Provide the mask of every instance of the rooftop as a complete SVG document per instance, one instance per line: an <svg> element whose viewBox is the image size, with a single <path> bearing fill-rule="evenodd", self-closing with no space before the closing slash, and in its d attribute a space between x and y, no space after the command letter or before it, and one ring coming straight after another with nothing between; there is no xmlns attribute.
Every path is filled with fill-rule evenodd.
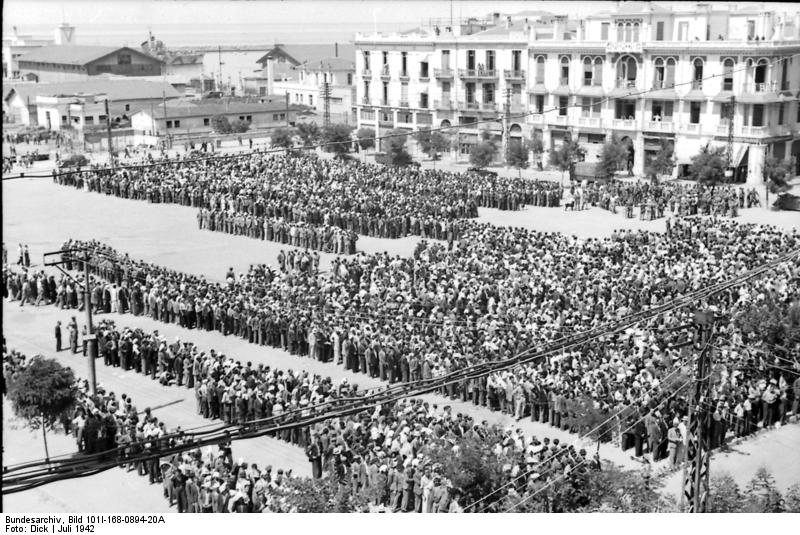
<svg viewBox="0 0 800 535"><path fill-rule="evenodd" d="M193 105L175 105L171 103L166 106L166 115L164 108L160 107L153 110L156 119L222 115L279 111L286 111L286 104L284 98L279 98L264 103L256 102L243 102L239 101L217 102L203 102Z"/></svg>
<svg viewBox="0 0 800 535"><path fill-rule="evenodd" d="M130 51L136 54L148 57L158 61L162 61L140 51L126 47L83 45L52 45L41 47L31 51L19 57L17 61L27 61L41 63L67 64L83 66L91 62L123 50Z"/></svg>
<svg viewBox="0 0 800 535"><path fill-rule="evenodd" d="M327 58L353 58L355 55L355 47L351 44L330 44L296 44L288 45L276 44L273 49L269 51L256 61L259 63L264 63L268 57L278 51L282 53L299 65L306 63L317 63L321 60Z"/></svg>
<svg viewBox="0 0 800 535"><path fill-rule="evenodd" d="M7 85L3 87L3 97L5 101L13 92L17 94L25 101L33 101L38 96L49 96L87 94L106 94L111 101L165 98L171 99L179 96L178 92L167 82L132 79L114 79L98 76L85 80L48 83L26 83Z"/></svg>

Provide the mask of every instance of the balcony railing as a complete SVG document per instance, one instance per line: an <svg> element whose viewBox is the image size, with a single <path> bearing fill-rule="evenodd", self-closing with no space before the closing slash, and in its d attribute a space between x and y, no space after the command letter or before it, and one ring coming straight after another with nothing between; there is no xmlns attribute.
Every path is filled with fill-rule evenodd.
<svg viewBox="0 0 800 535"><path fill-rule="evenodd" d="M716 131L717 135L727 135L729 132L729 123L727 122L720 121L720 122L717 126Z"/></svg>
<svg viewBox="0 0 800 535"><path fill-rule="evenodd" d="M434 69L434 78L452 79L454 76L454 71L449 68L445 68L441 69Z"/></svg>
<svg viewBox="0 0 800 535"><path fill-rule="evenodd" d="M733 91L733 83L732 81L728 82L729 81L723 81L722 89L725 91Z"/></svg>
<svg viewBox="0 0 800 535"><path fill-rule="evenodd" d="M600 128L602 124L602 121L600 117L582 116L578 118L578 125L588 127Z"/></svg>
<svg viewBox="0 0 800 535"><path fill-rule="evenodd" d="M496 102L485 102L481 103L480 108L483 111L497 111L498 107Z"/></svg>
<svg viewBox="0 0 800 535"><path fill-rule="evenodd" d="M670 80L664 80L656 79L653 83L653 89L657 90L660 89L669 89L674 87L674 81Z"/></svg>
<svg viewBox="0 0 800 535"><path fill-rule="evenodd" d="M519 70L504 70L504 79L519 79L521 80L525 78L525 71Z"/></svg>
<svg viewBox="0 0 800 535"><path fill-rule="evenodd" d="M602 87L602 79L588 79L584 78L583 83L583 87Z"/></svg>
<svg viewBox="0 0 800 535"><path fill-rule="evenodd" d="M493 69L459 69L459 76L462 78L481 78L492 79L497 78L497 71Z"/></svg>
<svg viewBox="0 0 800 535"><path fill-rule="evenodd" d="M559 81L559 85L562 86L567 86L569 85L569 81L568 77L560 77Z"/></svg>
<svg viewBox="0 0 800 535"><path fill-rule="evenodd" d="M541 113L534 113L528 116L528 122L532 124L543 124L544 122L544 115Z"/></svg>
<svg viewBox="0 0 800 535"><path fill-rule="evenodd" d="M372 77L372 73L370 69L363 69L362 73L362 77L366 78L370 78Z"/></svg>
<svg viewBox="0 0 800 535"><path fill-rule="evenodd" d="M429 101L421 101L423 100L419 101L419 108L422 109L428 109L429 107Z"/></svg>
<svg viewBox="0 0 800 535"><path fill-rule="evenodd" d="M471 101L469 102L460 102L459 105L459 109L475 110L479 110L480 108L480 103L475 101Z"/></svg>
<svg viewBox="0 0 800 535"><path fill-rule="evenodd" d="M391 75L387 64L382 70L380 74L381 79L386 80L388 80L387 81L391 79Z"/></svg>
<svg viewBox="0 0 800 535"><path fill-rule="evenodd" d="M438 100L434 102L434 108L438 110L451 110L455 109L455 103L448 99Z"/></svg>
<svg viewBox="0 0 800 535"><path fill-rule="evenodd" d="M674 131L674 125L671 120L671 118L667 118L660 120L652 120L648 121L647 125L647 129L651 131L660 132L670 133Z"/></svg>
<svg viewBox="0 0 800 535"><path fill-rule="evenodd" d="M636 119L630 119L614 118L612 121L613 128L626 129L636 129Z"/></svg>
<svg viewBox="0 0 800 535"><path fill-rule="evenodd" d="M400 80L407 81L411 78L410 77L409 74L407 70L402 70L399 75Z"/></svg>
<svg viewBox="0 0 800 535"><path fill-rule="evenodd" d="M703 80L693 80L691 86L692 90L702 90L703 86Z"/></svg>
<svg viewBox="0 0 800 535"><path fill-rule="evenodd" d="M429 73L427 72L420 72L419 76L419 80L421 81L425 81L429 80Z"/></svg>
<svg viewBox="0 0 800 535"><path fill-rule="evenodd" d="M684 132L689 133L695 134L699 134L701 130L701 125L698 123L684 123L683 128Z"/></svg>
<svg viewBox="0 0 800 535"><path fill-rule="evenodd" d="M370 98L368 97L362 97L361 102L361 103L365 105L369 105L370 103Z"/></svg>
<svg viewBox="0 0 800 535"><path fill-rule="evenodd" d="M741 126L741 136L764 136L769 134L769 126Z"/></svg>
<svg viewBox="0 0 800 535"><path fill-rule="evenodd" d="M616 88L621 89L636 89L636 80L631 80L619 78L616 81Z"/></svg>
<svg viewBox="0 0 800 535"><path fill-rule="evenodd" d="M568 116L564 115L556 115L552 120L553 123L557 125L567 125L568 121Z"/></svg>
<svg viewBox="0 0 800 535"><path fill-rule="evenodd" d="M754 83L751 85L750 92L773 92L777 90L777 84L774 82L765 82L761 83Z"/></svg>
<svg viewBox="0 0 800 535"><path fill-rule="evenodd" d="M524 103L520 102L511 102L510 107L510 112L513 114L524 113L525 111L525 107Z"/></svg>
<svg viewBox="0 0 800 535"><path fill-rule="evenodd" d="M409 108L409 101L407 100L401 100L398 102L398 106L402 108Z"/></svg>

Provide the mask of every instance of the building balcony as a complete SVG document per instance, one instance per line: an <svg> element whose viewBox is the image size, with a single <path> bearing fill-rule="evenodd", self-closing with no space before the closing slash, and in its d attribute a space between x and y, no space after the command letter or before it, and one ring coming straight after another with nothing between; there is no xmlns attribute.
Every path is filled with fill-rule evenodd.
<svg viewBox="0 0 800 535"><path fill-rule="evenodd" d="M480 108L480 103L478 102L472 101L470 102L459 102L458 107L458 109L465 110L479 110Z"/></svg>
<svg viewBox="0 0 800 535"><path fill-rule="evenodd" d="M498 75L497 71L493 69L459 69L459 77L466 79L496 79Z"/></svg>
<svg viewBox="0 0 800 535"><path fill-rule="evenodd" d="M439 101L441 100L434 101L434 108L438 110L452 110L456 109L455 103L448 99Z"/></svg>
<svg viewBox="0 0 800 535"><path fill-rule="evenodd" d="M684 133L693 134L701 134L701 125L698 123L686 123L682 125L682 129Z"/></svg>
<svg viewBox="0 0 800 535"><path fill-rule="evenodd" d="M443 69L434 69L434 77L438 79L452 79L454 76L454 71L448 67Z"/></svg>
<svg viewBox="0 0 800 535"><path fill-rule="evenodd" d="M421 109L429 109L429 101L419 101L419 106L417 106Z"/></svg>
<svg viewBox="0 0 800 535"><path fill-rule="evenodd" d="M409 101L407 100L400 100L398 103L398 107L403 108L409 108L410 106Z"/></svg>
<svg viewBox="0 0 800 535"><path fill-rule="evenodd" d="M410 80L410 76L408 71L404 70L402 71L401 71L399 75L399 79L402 81L408 81Z"/></svg>
<svg viewBox="0 0 800 535"><path fill-rule="evenodd" d="M558 125L565 126L568 124L568 116L564 115L557 115L548 121L552 124Z"/></svg>
<svg viewBox="0 0 800 535"><path fill-rule="evenodd" d="M675 83L671 80L661 80L657 79L653 81L652 89L656 90L663 89L670 89L674 87Z"/></svg>
<svg viewBox="0 0 800 535"><path fill-rule="evenodd" d="M775 82L763 82L761 83L754 83L748 84L746 92L755 93L774 92L778 90L778 84Z"/></svg>
<svg viewBox="0 0 800 535"><path fill-rule="evenodd" d="M616 89L636 89L636 80L631 80L619 78L616 81Z"/></svg>
<svg viewBox="0 0 800 535"><path fill-rule="evenodd" d="M362 105L370 105L371 102L369 97L362 97L361 102Z"/></svg>
<svg viewBox="0 0 800 535"><path fill-rule="evenodd" d="M721 121L717 126L716 129L716 134L722 136L727 136L729 132L729 123Z"/></svg>
<svg viewBox="0 0 800 535"><path fill-rule="evenodd" d="M582 116L578 118L578 126L597 128L601 128L602 123L602 119L600 117Z"/></svg>
<svg viewBox="0 0 800 535"><path fill-rule="evenodd" d="M691 89L694 90L702 90L703 86L703 80L693 80L691 84Z"/></svg>
<svg viewBox="0 0 800 535"><path fill-rule="evenodd" d="M418 77L419 81L422 82L428 82L430 78L428 73L426 72L424 73L420 73Z"/></svg>
<svg viewBox="0 0 800 535"><path fill-rule="evenodd" d="M507 80L524 80L526 75L525 71L519 70L504 70L504 78Z"/></svg>
<svg viewBox="0 0 800 535"><path fill-rule="evenodd" d="M742 136L751 137L755 137L766 136L770 134L768 126L741 126L740 131Z"/></svg>
<svg viewBox="0 0 800 535"><path fill-rule="evenodd" d="M674 123L670 120L663 119L661 120L651 120L647 122L646 127L648 131L657 132L670 133L674 133Z"/></svg>
<svg viewBox="0 0 800 535"><path fill-rule="evenodd" d="M535 113L528 116L528 123L536 125L543 125L545 122L544 118L544 114L540 113Z"/></svg>
<svg viewBox="0 0 800 535"><path fill-rule="evenodd" d="M498 111L498 104L495 102L484 102L480 104L480 110L483 111L489 111L494 112Z"/></svg>
<svg viewBox="0 0 800 535"><path fill-rule="evenodd" d="M387 68L383 69L380 74L380 78L385 81L387 81L391 80L391 75L389 71L387 65Z"/></svg>
<svg viewBox="0 0 800 535"><path fill-rule="evenodd" d="M636 119L630 119L614 118L612 121L612 128L617 129L633 130L636 129Z"/></svg>

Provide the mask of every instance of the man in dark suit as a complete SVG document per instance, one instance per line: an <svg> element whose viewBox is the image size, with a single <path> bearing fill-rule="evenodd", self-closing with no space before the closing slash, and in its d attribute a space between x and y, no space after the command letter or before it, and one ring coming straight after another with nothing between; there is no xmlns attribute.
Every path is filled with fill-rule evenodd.
<svg viewBox="0 0 800 535"><path fill-rule="evenodd" d="M60 352L62 348L62 337L61 322L57 321L55 328L56 350L58 352Z"/></svg>

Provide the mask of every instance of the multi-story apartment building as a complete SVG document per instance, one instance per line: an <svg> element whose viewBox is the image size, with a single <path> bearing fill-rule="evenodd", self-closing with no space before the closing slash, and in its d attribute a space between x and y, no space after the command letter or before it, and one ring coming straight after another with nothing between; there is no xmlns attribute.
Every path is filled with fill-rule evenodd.
<svg viewBox="0 0 800 535"><path fill-rule="evenodd" d="M496 13L488 20L467 19L451 26L441 25L391 35L373 34L356 35L357 115L358 125L372 127L379 132L394 128L412 131L426 128L459 125L459 151L467 154L471 145L478 142L479 129L487 129L499 138L503 125L501 120L506 104L510 105L510 115L520 115L518 120L511 119L509 129L514 137L521 137L526 104L527 38L525 21L512 19Z"/></svg>
<svg viewBox="0 0 800 535"><path fill-rule="evenodd" d="M703 145L727 146L732 134L731 162L738 180L760 182L765 157L794 158L796 174L800 174L800 139L798 135L800 76L800 12L781 14L754 7L712 4L685 4L670 10L654 4L628 3L611 12L594 13L577 20L541 13L527 19L497 18L477 27L457 28L455 32L414 32L390 36L359 36L356 40L356 69L359 76L358 118L361 125L417 129L427 124L462 125L477 118L502 118L505 90L511 94L509 135L540 134L547 154L569 137L578 140L587 151L587 161L595 161L603 142L612 134L629 145L634 174L643 174L648 158L656 153L663 138L673 143L680 173ZM436 70L427 79L415 76L425 62ZM468 150L470 137L462 135L462 150ZM494 69L480 70L489 60L492 56ZM525 95L518 99L519 84L523 84ZM519 108L527 117L513 117ZM445 58L451 53L454 60L447 64ZM439 109L447 101L452 109Z"/></svg>

